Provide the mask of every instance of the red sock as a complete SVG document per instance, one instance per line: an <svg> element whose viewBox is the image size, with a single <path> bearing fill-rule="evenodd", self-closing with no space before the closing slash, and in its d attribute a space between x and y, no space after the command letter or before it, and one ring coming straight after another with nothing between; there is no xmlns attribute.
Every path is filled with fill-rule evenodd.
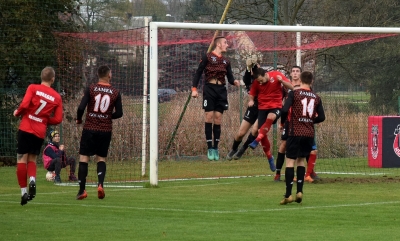
<svg viewBox="0 0 400 241"><path fill-rule="evenodd" d="M28 177L34 177L36 178L37 169L36 168L36 163L34 162L28 161L27 166L27 171Z"/></svg>
<svg viewBox="0 0 400 241"><path fill-rule="evenodd" d="M23 163L17 163L17 169L16 173L18 181L20 188L26 188L27 186L27 164Z"/></svg>
<svg viewBox="0 0 400 241"><path fill-rule="evenodd" d="M261 139L261 143L263 148L263 150L268 159L269 159L273 156L272 155L270 151L270 143L267 136L266 137L265 135L263 139Z"/></svg>
<svg viewBox="0 0 400 241"><path fill-rule="evenodd" d="M269 131L272 125L273 121L274 120L268 119L267 119L264 124L260 127L259 133L256 139L256 141L260 142L267 134Z"/></svg>
<svg viewBox="0 0 400 241"><path fill-rule="evenodd" d="M309 159L307 165L307 169L306 176L310 176L312 173L315 165L316 159L316 154L310 154Z"/></svg>

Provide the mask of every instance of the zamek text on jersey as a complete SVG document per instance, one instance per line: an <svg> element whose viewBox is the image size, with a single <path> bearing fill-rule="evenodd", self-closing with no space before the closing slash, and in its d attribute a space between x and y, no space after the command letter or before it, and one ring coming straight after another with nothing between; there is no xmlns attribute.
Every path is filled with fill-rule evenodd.
<svg viewBox="0 0 400 241"><path fill-rule="evenodd" d="M106 93L113 94L112 90L107 88L99 87L95 87L94 90L95 91L105 92Z"/></svg>
<svg viewBox="0 0 400 241"><path fill-rule="evenodd" d="M300 91L300 95L304 95L314 98L316 98L316 95L314 93L310 92L306 91L308 92L302 91Z"/></svg>

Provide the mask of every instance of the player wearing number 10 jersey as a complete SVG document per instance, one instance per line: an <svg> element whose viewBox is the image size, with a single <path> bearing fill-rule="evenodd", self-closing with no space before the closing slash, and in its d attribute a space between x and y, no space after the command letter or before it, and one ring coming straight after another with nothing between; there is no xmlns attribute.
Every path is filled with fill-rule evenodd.
<svg viewBox="0 0 400 241"><path fill-rule="evenodd" d="M18 132L17 157L17 177L21 190L21 205L25 205L28 201L33 199L36 194L36 158L39 153L46 134L46 129L48 124L55 125L61 123L62 119L62 100L60 96L51 86L55 80L55 70L51 67L45 67L41 73L41 84L32 84L28 87L24 97L19 107L12 113L16 117L22 116ZM29 193L27 193L27 177L29 177Z"/></svg>
<svg viewBox="0 0 400 241"><path fill-rule="evenodd" d="M119 119L123 114L121 96L119 91L110 85L110 81L112 76L111 69L105 65L98 68L98 75L99 79L98 83L90 85L86 90L77 111L77 115L76 124L82 124L82 117L86 107L87 109L85 123L83 127L79 150L80 158L79 164L78 177L80 188L76 198L79 200L86 198L87 194L85 189L86 181L86 177L88 173L88 163L91 156L96 155L98 179L98 198L102 200L105 196L103 187L106 171L106 159L112 135L112 119Z"/></svg>
<svg viewBox="0 0 400 241"><path fill-rule="evenodd" d="M294 164L297 163L297 191L295 200L298 204L302 202L303 194L303 187L305 172L305 168L304 161L311 151L314 143L314 124L322 122L325 120L325 116L321 98L316 94L311 91L310 86L313 80L313 76L311 72L305 71L300 74L301 83L300 88L290 92L282 110L281 124L285 122L288 112L291 106L291 119L289 123L288 137L287 139L286 158L287 158L285 171L286 187L286 192L284 198L279 204L285 204L293 202L293 199L291 195L294 175Z"/></svg>

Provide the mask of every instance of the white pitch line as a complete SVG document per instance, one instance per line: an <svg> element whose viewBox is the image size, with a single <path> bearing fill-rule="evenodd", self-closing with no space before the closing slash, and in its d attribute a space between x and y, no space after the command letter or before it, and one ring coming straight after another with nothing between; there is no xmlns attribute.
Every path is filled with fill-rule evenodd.
<svg viewBox="0 0 400 241"><path fill-rule="evenodd" d="M55 206L55 205L62 206L76 206L96 208L119 209L144 210L154 211L185 212L199 213L226 214L244 213L265 212L288 211L310 209L340 208L345 207L356 207L377 205L398 204L400 203L400 201L383 202L369 203L347 204L343 204L322 206L313 206L307 207L300 205L295 204L291 204L282 208L275 208L252 210L241 209L239 210L225 210L227 211L219 210L189 210L185 209L165 208L146 208L123 206L97 205L79 204L73 204L65 203L67 204L53 203L40 203L31 201L28 206L34 205L38 205ZM19 202L4 201L0 201L0 203L19 204ZM83 201L75 201L78 202L85 202Z"/></svg>
<svg viewBox="0 0 400 241"><path fill-rule="evenodd" d="M188 185L181 185L173 186L163 187L163 189L168 188L182 188L186 187L190 188L195 187L212 186L219 185L226 185L235 184L239 182L230 182L228 183L216 183L208 184ZM104 186L107 187L106 191L108 192L112 192L116 191L120 192L121 191L131 191L146 190L147 188L132 188L124 186L117 186L118 189L109 189L107 188L111 186ZM41 193L37 193L37 196L44 195L55 195L72 193L76 193L76 191L63 191L59 192L55 192ZM0 194L0 197L19 196L20 196L20 192L16 193L18 192L10 194ZM96 187L98 186L93 186Z"/></svg>

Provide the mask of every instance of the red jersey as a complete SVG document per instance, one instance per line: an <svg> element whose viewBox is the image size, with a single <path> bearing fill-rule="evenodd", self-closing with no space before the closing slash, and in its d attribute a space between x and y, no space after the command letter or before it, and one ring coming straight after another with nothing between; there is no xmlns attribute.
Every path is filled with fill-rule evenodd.
<svg viewBox="0 0 400 241"><path fill-rule="evenodd" d="M39 84L32 84L28 87L22 102L16 112L16 116L22 116L22 120L19 127L20 130L33 134L38 137L44 139L46 135L47 124L56 125L62 122L63 115L62 100L60 95L52 88L45 85Z"/></svg>
<svg viewBox="0 0 400 241"><path fill-rule="evenodd" d="M277 78L278 74L282 77L283 81L290 83L290 80L285 77L281 72L277 71L271 71L267 73L270 78L268 82L261 84L257 81L253 81L249 94L255 97L258 96L258 110L266 110L271 109L282 108L282 102L283 96L282 89L282 85Z"/></svg>

